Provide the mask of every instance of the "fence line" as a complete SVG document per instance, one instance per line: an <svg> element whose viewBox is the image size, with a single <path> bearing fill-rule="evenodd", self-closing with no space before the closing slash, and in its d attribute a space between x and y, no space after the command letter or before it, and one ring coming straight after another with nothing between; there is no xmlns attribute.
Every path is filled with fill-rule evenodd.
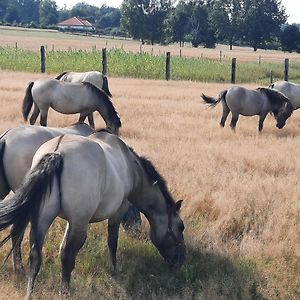
<svg viewBox="0 0 300 300"><path fill-rule="evenodd" d="M171 79L171 52L167 51L166 54L165 75L165 77L167 81ZM231 63L231 83L234 84L236 83L237 58L232 58ZM46 71L46 53L45 46L41 46L40 48L41 58L41 73L45 73ZM107 50L106 48L102 48L102 73L103 75L107 75ZM289 58L285 58L284 61L284 68L283 79L288 82L289 72ZM274 71L270 70L270 81L272 84L273 80L273 72ZM222 51L220 51L219 56L219 61L222 62ZM259 64L261 64L261 56L259 56ZM54 45L52 45L52 51L54 51ZM201 54L201 59L203 56L203 54ZM141 46L141 52L142 50L142 44ZM17 43L16 46L17 48ZM181 55L181 50L180 53Z"/></svg>

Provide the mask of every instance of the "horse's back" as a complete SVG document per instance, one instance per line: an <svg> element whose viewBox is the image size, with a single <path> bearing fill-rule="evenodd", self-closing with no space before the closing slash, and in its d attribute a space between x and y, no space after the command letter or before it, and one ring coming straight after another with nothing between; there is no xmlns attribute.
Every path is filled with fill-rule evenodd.
<svg viewBox="0 0 300 300"><path fill-rule="evenodd" d="M299 108L300 106L300 85L298 84L292 83L285 81L277 81L271 85L272 88L280 92L286 96L290 101L295 109Z"/></svg>
<svg viewBox="0 0 300 300"><path fill-rule="evenodd" d="M104 142L100 143L94 139L86 137L70 135L66 135L62 138L55 138L43 144L36 153L33 160L33 167L37 164L44 155L55 150L63 155L63 170L61 175L62 197L62 210L61 215L70 220L74 220L83 219L88 222L100 221L108 218L114 215L126 197L126 192L124 186L124 182L129 173L124 174L124 158L118 160L118 157L113 157L114 153L119 152L110 145ZM111 159L115 159L115 164L111 164Z"/></svg>
<svg viewBox="0 0 300 300"><path fill-rule="evenodd" d="M235 113L241 114L247 116L258 115L266 104L267 98L259 92L260 91L244 88L245 87L234 86L227 90L226 99L226 103L231 111Z"/></svg>
<svg viewBox="0 0 300 300"><path fill-rule="evenodd" d="M5 169L8 182L13 191L19 186L23 179L27 171L30 169L32 158L37 149L45 142L54 137L58 135L55 131L49 130L47 128L35 126L27 125L29 126L20 126L9 131L7 135L5 136L6 148L5 154L3 158L3 164Z"/></svg>

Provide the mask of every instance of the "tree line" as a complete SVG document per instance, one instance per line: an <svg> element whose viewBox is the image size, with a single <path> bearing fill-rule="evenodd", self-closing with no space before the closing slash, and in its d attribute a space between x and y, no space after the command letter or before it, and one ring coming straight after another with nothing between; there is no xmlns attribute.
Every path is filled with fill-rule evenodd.
<svg viewBox="0 0 300 300"><path fill-rule="evenodd" d="M177 42L182 46L188 41L195 47L201 46L213 48L216 43L226 43L232 49L233 45L247 45L252 47L255 51L259 48L270 49L282 49L286 51L300 51L300 33L299 26L286 24L287 16L281 0L181 0L175 5L173 0L123 0L120 9L104 6L99 8L85 3L78 3L70 9L64 8L58 9L54 0L0 0L0 23L5 24L10 24L34 27L55 27L58 22L73 16L77 16L88 20L95 25L97 33L127 35L147 43L153 43L167 44L171 42Z"/></svg>

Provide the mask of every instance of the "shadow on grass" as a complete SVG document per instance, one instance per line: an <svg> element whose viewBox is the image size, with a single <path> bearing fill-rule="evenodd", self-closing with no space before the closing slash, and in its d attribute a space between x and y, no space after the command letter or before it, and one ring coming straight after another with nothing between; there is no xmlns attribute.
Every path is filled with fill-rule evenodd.
<svg viewBox="0 0 300 300"><path fill-rule="evenodd" d="M138 251L134 248L127 248L119 259L119 271L116 280L127 292L132 298L147 299L234 299L264 299L257 289L259 277L256 273L254 265L249 261L234 261L225 257L213 254L207 254L203 255L191 248L187 248L187 261L183 267L175 271L171 271L168 267L157 254L153 247L150 251Z"/></svg>

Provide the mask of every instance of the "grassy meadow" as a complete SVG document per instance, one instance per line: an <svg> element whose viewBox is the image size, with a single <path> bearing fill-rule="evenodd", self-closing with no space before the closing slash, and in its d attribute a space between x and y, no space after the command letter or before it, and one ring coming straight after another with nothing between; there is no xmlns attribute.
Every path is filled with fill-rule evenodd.
<svg viewBox="0 0 300 300"><path fill-rule="evenodd" d="M149 157L164 176L175 199L185 199L181 212L186 228L187 262L180 270L170 272L154 247L147 239L148 226L144 219L144 231L140 239L129 238L121 229L118 252L118 274L113 277L108 274L106 242L106 222L90 226L87 242L79 254L71 283L73 299L300 299L300 241L299 237L300 211L299 199L300 149L300 114L296 111L281 131L276 128L274 119L267 117L262 135L257 134L257 117L240 117L235 134L227 126L221 130L218 125L222 106L210 110L199 100L202 92L213 95L230 85L224 84L200 83L188 81L161 81L111 77L109 82L114 104L122 119L121 137L139 153ZM31 73L0 71L0 132L23 123L21 113L21 104L28 81L49 75ZM57 219L50 229L44 249L44 260L37 282L35 299L57 299L60 274L59 246L65 225L63 221ZM11 264L8 260L0 275L1 299L22 299L25 292L25 280L13 276ZM67 116L51 111L49 118L49 126L65 126L76 121L78 116ZM27 235L23 250L25 259L28 254ZM8 246L0 250L0 260L4 259ZM96 119L97 128L103 126L103 122L98 115ZM0 238L6 236L4 231Z"/></svg>
<svg viewBox="0 0 300 300"><path fill-rule="evenodd" d="M101 48L106 47L108 51L108 70L110 90L113 95L112 100L122 120L121 138L134 148L136 152L149 158L165 178L175 199L184 199L181 215L185 224L185 237L187 248L187 262L180 270L171 272L148 239L148 223L143 219L143 232L140 239L131 238L121 230L118 252L118 274L113 277L108 273L106 239L106 222L91 225L86 243L77 258L76 266L71 279L72 299L277 299L300 299L300 188L299 184L300 164L300 115L296 110L282 130L276 129L274 119L270 116L266 118L262 135L257 134L258 117L240 117L235 134L231 131L228 124L222 130L218 125L221 115L221 105L209 110L200 100L201 93L213 95L230 86L230 59L237 56L237 82L251 88L269 83L269 73L272 68L274 80L282 78L284 57L290 58L290 79L299 82L300 55L275 51L259 50L255 53L252 49L235 47L231 52L226 46L218 45L216 49L193 49L188 45L180 49L178 45L162 46L141 45L137 41L78 36L49 31L0 27L0 133L24 123L21 112L21 105L28 82L43 77L53 77L62 71L101 69ZM43 252L44 260L37 281L35 299L59 299L60 261L58 252L65 226L65 221L56 220L49 231ZM14 276L10 260L0 271L0 299L24 299L26 284L24 279ZM61 127L76 122L79 116L68 116L49 111L49 126ZM164 79L165 51L171 51L171 81L152 79ZM47 46L46 74L40 74L39 49L41 45ZM23 251L25 261L28 255L28 234L26 234ZM0 262L4 259L9 248L8 244L0 250ZM98 115L95 119L97 128L105 125L102 120ZM2 232L0 238L4 238L6 232ZM258 66L259 55L262 62Z"/></svg>

